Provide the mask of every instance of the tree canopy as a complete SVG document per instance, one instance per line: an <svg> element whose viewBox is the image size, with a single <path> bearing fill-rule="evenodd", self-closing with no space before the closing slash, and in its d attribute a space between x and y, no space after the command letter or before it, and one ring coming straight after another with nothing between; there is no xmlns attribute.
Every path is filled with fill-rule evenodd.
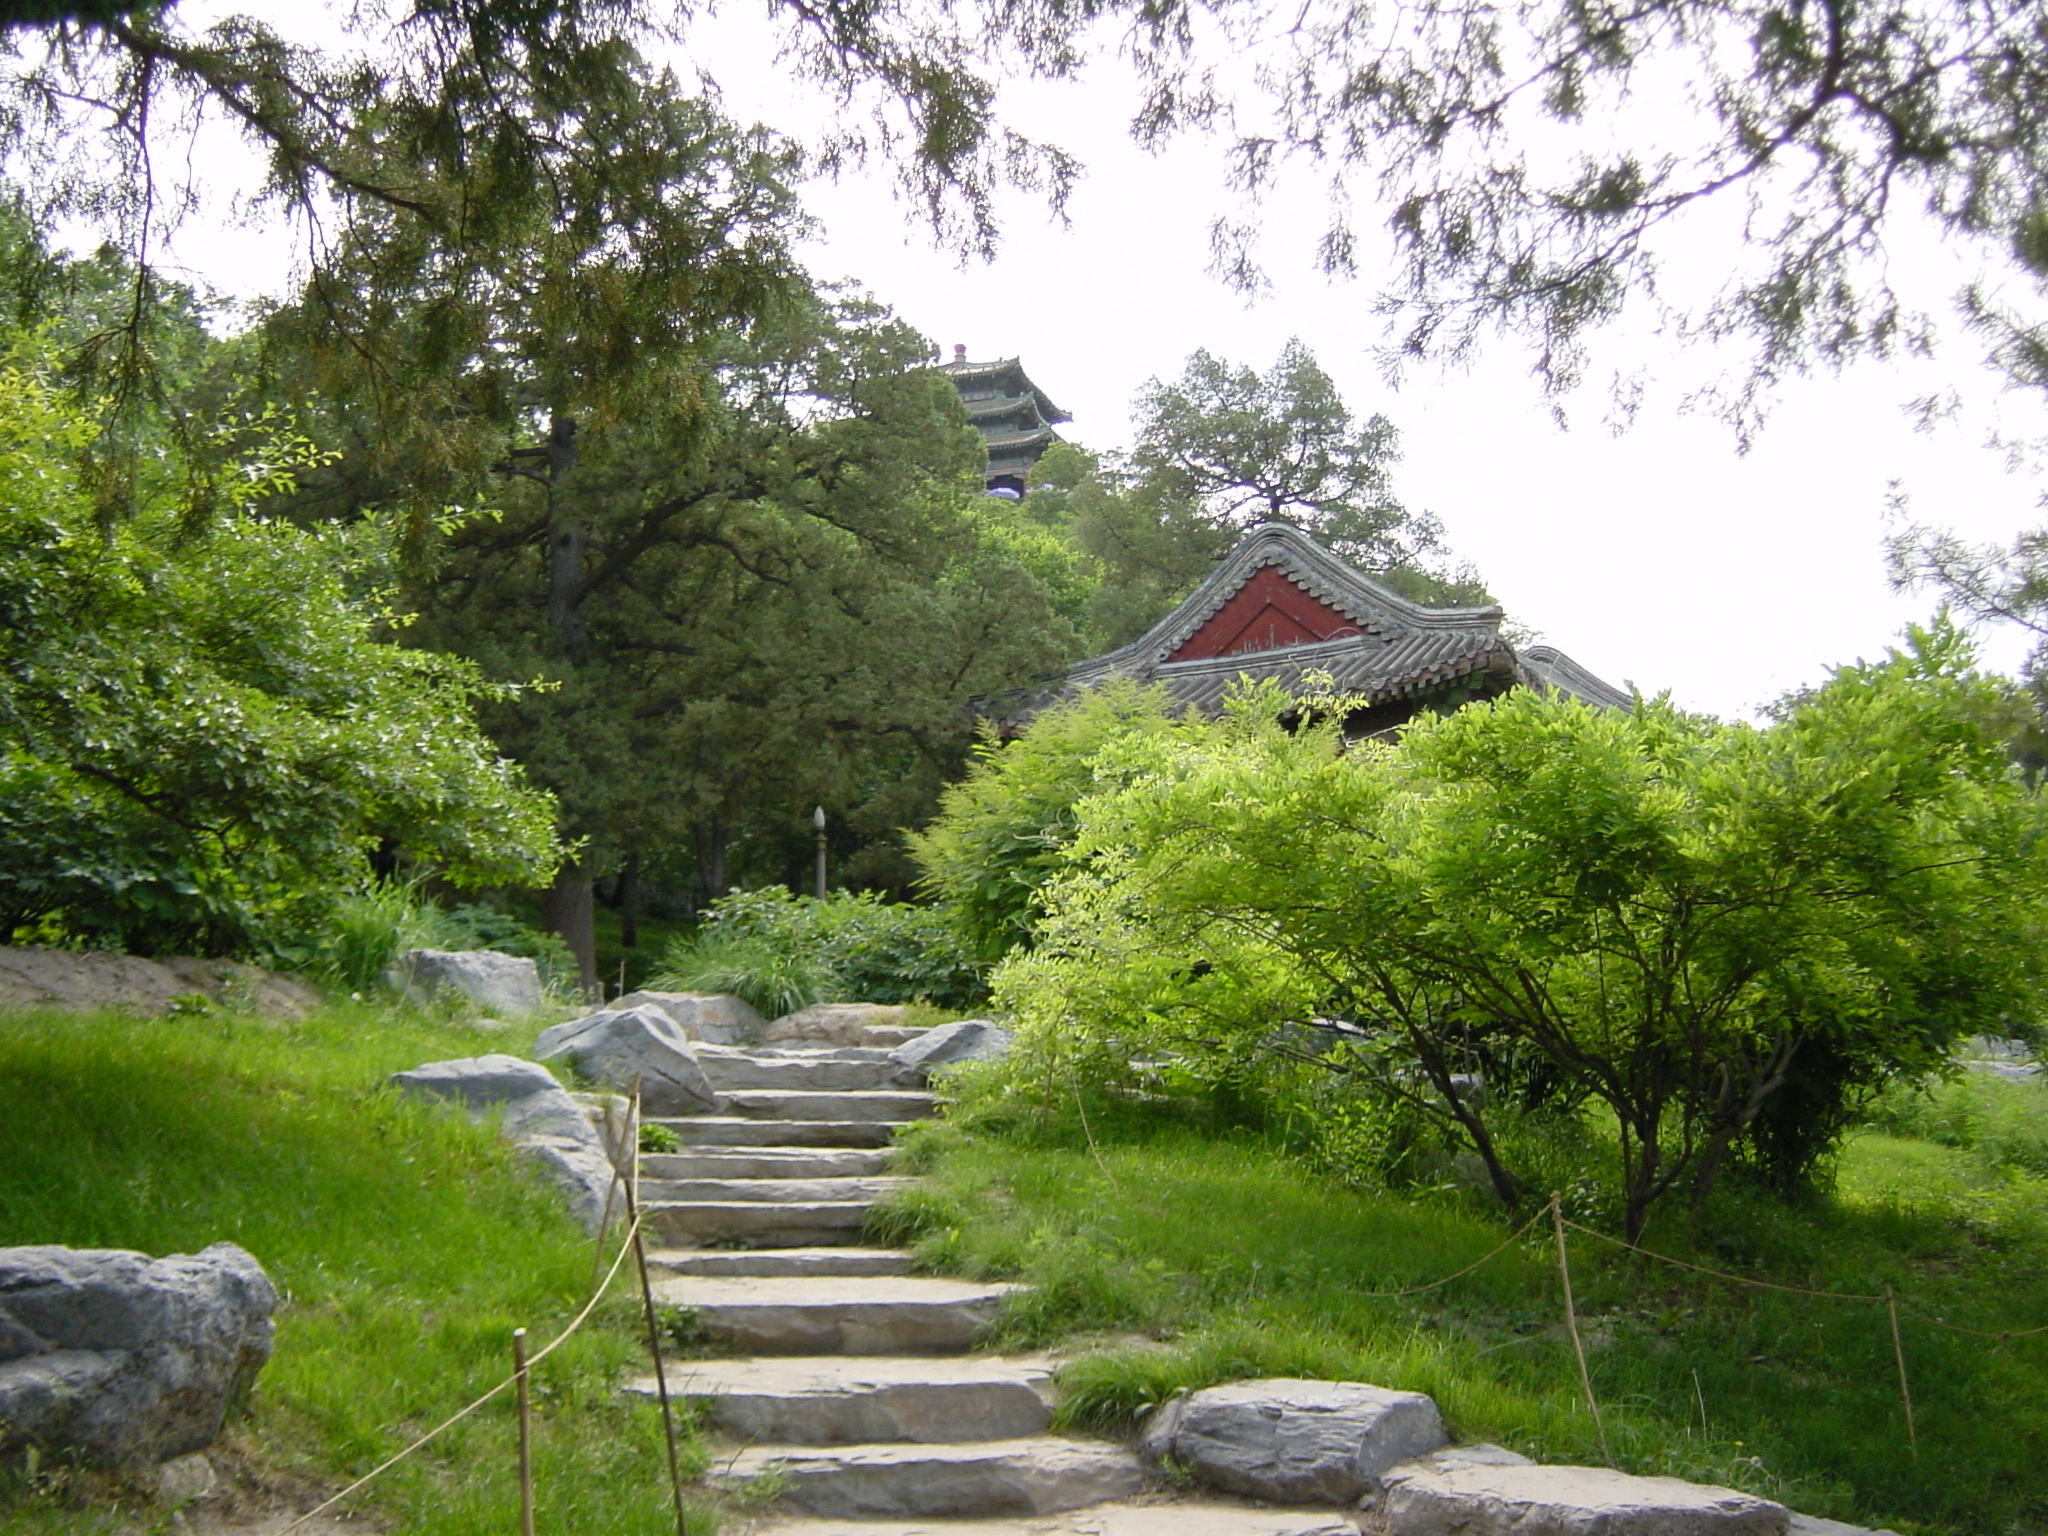
<svg viewBox="0 0 2048 1536"><path fill-rule="evenodd" d="M0 516L8 557L0 571L0 938L26 932L145 950L279 951L368 876L373 854L401 852L414 867L467 883L535 884L554 869L553 806L479 732L473 710L491 692L471 665L379 639L391 620L377 579L390 554L379 525L307 533L267 510L311 448L280 427L263 434L265 453L243 452L214 488L223 511L196 529L185 515L184 466L168 464L125 520L104 524L77 466L100 426L57 389L37 351L20 346L0 364Z"/></svg>
<svg viewBox="0 0 2048 1536"><path fill-rule="evenodd" d="M1175 381L1150 380L1136 400L1137 440L1129 454L1096 455L1073 445L1057 445L1034 467L1027 504L1035 518L1065 531L1098 573L1088 606L1094 646L1104 650L1134 639L1197 586L1249 528L1262 521L1291 521L1405 596L1428 604L1484 603L1491 600L1473 572L1452 567L1435 517L1406 508L1393 492L1391 470L1398 457L1398 431L1383 414L1359 420L1309 350L1297 338L1263 374L1198 350Z"/></svg>
<svg viewBox="0 0 2048 1536"><path fill-rule="evenodd" d="M1399 264L1384 289L1399 353L1455 350L1501 325L1530 339L1542 374L1557 385L1579 378L1590 338L1628 304L1655 304L1677 335L1738 339L1749 348L1749 384L1766 386L1789 370L1915 344L1921 319L1884 262L1920 223L1974 244L2003 276L1968 286L1962 304L2006 375L2036 387L2048 382L2038 298L2048 263L2048 45L2027 2L1672 0L1625 8L1557 4L1388 12L1350 0L1313 0L1277 26L1267 8L1250 5L887 4L778 6L790 72L848 104L822 160L891 153L909 188L956 239L986 247L1006 182L1059 193L1078 171L1070 156L1005 128L997 85L1019 71L1068 76L1113 50L1133 64L1143 85L1132 128L1144 140L1208 130L1233 144L1238 190L1255 195L1293 167L1328 177L1332 215L1317 256L1334 273L1377 272L1368 218L1384 218ZM120 223L135 254L149 257L148 227L181 201L146 138L196 103L227 114L271 155L271 196L306 210L382 208L451 247L489 239L497 218L604 176L602 146L556 130L565 104L616 99L634 50L688 32L692 11L595 0L441 0L429 6L356 8L353 57L289 46L261 23L240 17L195 36L171 9L44 6L18 12L14 44L26 57L7 90L8 124L52 199ZM1659 283L1680 243L1739 227L1726 279L1701 294ZM1255 282L1255 213L1218 206L1225 268ZM59 119L94 109L112 137L81 161L60 146Z"/></svg>

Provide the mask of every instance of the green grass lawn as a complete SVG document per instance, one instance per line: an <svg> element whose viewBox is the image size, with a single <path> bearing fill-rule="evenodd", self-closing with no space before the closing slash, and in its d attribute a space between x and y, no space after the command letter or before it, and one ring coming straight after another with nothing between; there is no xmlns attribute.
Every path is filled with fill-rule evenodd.
<svg viewBox="0 0 2048 1536"><path fill-rule="evenodd" d="M1369 1294L1421 1285L1469 1264L1503 1241L1508 1225L1467 1196L1438 1191L1415 1198L1343 1188L1253 1137L1131 1136L1093 1149L1026 1145L939 1127L919 1137L929 1183L898 1202L883 1230L916 1238L927 1264L943 1271L1031 1280L1002 1323L1004 1343L1081 1349L1062 1375L1069 1423L1118 1430L1174 1390L1254 1375L1357 1379L1432 1393L1459 1439L1496 1441L1543 1460L1598 1462L1602 1456L1563 1325L1555 1249L1545 1228L1465 1279L1423 1296L1378 1300ZM1917 1455L1908 1441L1884 1309L1743 1288L1651 1264L1583 1237L1572 1239L1570 1257L1595 1388L1616 1462L1627 1470L1744 1486L1813 1513L1931 1536L2022 1536L2048 1526L2048 1336L2004 1342L1948 1334L1909 1314L1901 1324L1919 1433ZM1846 1150L1834 1196L1798 1211L1731 1194L1696 1228L1682 1213L1670 1213L1645 1246L1754 1278L1869 1294L1891 1283L1918 1313L1996 1330L2048 1323L2048 1182L1930 1143L1866 1134Z"/></svg>
<svg viewBox="0 0 2048 1536"><path fill-rule="evenodd" d="M594 1246L490 1133L403 1099L381 1086L388 1073L434 1059L527 1048L531 1036L481 1036L461 1026L367 1008L342 1008L291 1026L226 1015L144 1020L18 1015L0 1023L0 1245L47 1243L188 1253L225 1238L254 1252L284 1293L274 1356L256 1388L250 1415L230 1430L231 1452L266 1477L334 1486L362 1472L492 1384L508 1368L511 1330L524 1325L536 1347L574 1316L592 1281ZM642 1358L631 1288L622 1282L584 1331L535 1371L539 1526L580 1535L672 1532L657 1413L616 1393L619 1373ZM509 1392L364 1494L382 1530L454 1536L516 1529L515 1431ZM136 1515L105 1480L29 1477L0 1477L0 1528L25 1536L110 1530Z"/></svg>

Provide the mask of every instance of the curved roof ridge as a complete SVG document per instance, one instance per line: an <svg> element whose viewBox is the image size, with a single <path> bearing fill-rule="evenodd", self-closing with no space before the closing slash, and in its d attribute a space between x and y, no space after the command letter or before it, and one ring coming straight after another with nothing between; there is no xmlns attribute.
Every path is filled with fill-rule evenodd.
<svg viewBox="0 0 2048 1536"><path fill-rule="evenodd" d="M1165 617L1136 640L1098 659L1113 668L1125 663L1162 661L1209 621L1259 569L1272 564L1299 587L1375 632L1404 629L1446 630L1496 626L1505 615L1500 605L1431 608L1395 593L1316 543L1305 531L1290 523L1268 522L1255 525L1221 561L1211 575Z"/></svg>
<svg viewBox="0 0 2048 1536"><path fill-rule="evenodd" d="M1614 687L1555 646L1543 644L1519 649L1518 656L1521 671L1530 685L1571 694L1596 705L1624 709L1633 708L1634 691Z"/></svg>

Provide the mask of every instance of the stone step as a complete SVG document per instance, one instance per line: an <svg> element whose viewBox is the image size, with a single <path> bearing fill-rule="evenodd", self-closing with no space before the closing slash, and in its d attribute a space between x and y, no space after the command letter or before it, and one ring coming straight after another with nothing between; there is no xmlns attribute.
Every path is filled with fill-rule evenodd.
<svg viewBox="0 0 2048 1536"><path fill-rule="evenodd" d="M657 1250L648 1255L649 1264L674 1274L745 1276L868 1276L909 1274L915 1262L913 1254L905 1250L841 1247L787 1248L759 1251L684 1249Z"/></svg>
<svg viewBox="0 0 2048 1536"><path fill-rule="evenodd" d="M1049 1517L959 1520L936 1533L928 1522L800 1518L776 1522L762 1536L1357 1536L1358 1525L1348 1512L1317 1509L1276 1509L1212 1497L1195 1499L1155 1497L1139 1501L1086 1506Z"/></svg>
<svg viewBox="0 0 2048 1536"><path fill-rule="evenodd" d="M705 1401L712 1424L744 1441L819 1446L891 1442L942 1443L1027 1437L1044 1433L1050 1420L1051 1362L1043 1358L825 1357L702 1360L678 1365L669 1372L670 1392ZM630 1384L633 1392L651 1395L656 1389L651 1377Z"/></svg>
<svg viewBox="0 0 2048 1536"><path fill-rule="evenodd" d="M746 1353L789 1355L885 1355L967 1350L1007 1296L1022 1287L1009 1283L987 1284L928 1277L743 1277L695 1274L656 1281L653 1288L658 1302L691 1308L712 1340Z"/></svg>
<svg viewBox="0 0 2048 1536"><path fill-rule="evenodd" d="M935 1112L936 1097L929 1093L909 1091L865 1091L819 1092L771 1090L741 1090L722 1095L726 1113L751 1119L846 1122L851 1121L902 1122L926 1118Z"/></svg>
<svg viewBox="0 0 2048 1536"><path fill-rule="evenodd" d="M862 1039L870 1046L887 1050L902 1044L927 1031L907 1026L879 1025L868 1025L862 1029Z"/></svg>
<svg viewBox="0 0 2048 1536"><path fill-rule="evenodd" d="M832 1448L756 1445L718 1466L708 1479L714 1486L740 1487L767 1473L777 1476L783 1503L826 1518L912 1519L1047 1515L1106 1501L1131 1498L1143 1490L1144 1476L1135 1456L1119 1446L1051 1437L1035 1437L951 1445L862 1445Z"/></svg>
<svg viewBox="0 0 2048 1536"><path fill-rule="evenodd" d="M860 1178L883 1174L891 1157L887 1149L846 1149L765 1147L740 1150L719 1150L666 1154L644 1154L639 1161L642 1181L700 1179Z"/></svg>
<svg viewBox="0 0 2048 1536"><path fill-rule="evenodd" d="M870 1148L887 1146L906 1122L863 1120L749 1120L724 1115L659 1119L651 1122L671 1129L684 1146L744 1146Z"/></svg>
<svg viewBox="0 0 2048 1536"><path fill-rule="evenodd" d="M899 1068L880 1050L867 1053L872 1059L849 1059L841 1050L826 1054L799 1053L775 1054L699 1048L694 1054L712 1086L722 1093L740 1090L768 1090L834 1092L885 1089Z"/></svg>
<svg viewBox="0 0 2048 1536"><path fill-rule="evenodd" d="M751 1247L802 1248L856 1243L874 1204L864 1201L807 1204L766 1202L648 1202L641 1207L649 1230L666 1241L729 1242Z"/></svg>
<svg viewBox="0 0 2048 1536"><path fill-rule="evenodd" d="M641 1179L640 1196L648 1204L745 1202L750 1203L796 1203L807 1204L861 1202L872 1204L916 1182L909 1177L864 1177L693 1179Z"/></svg>

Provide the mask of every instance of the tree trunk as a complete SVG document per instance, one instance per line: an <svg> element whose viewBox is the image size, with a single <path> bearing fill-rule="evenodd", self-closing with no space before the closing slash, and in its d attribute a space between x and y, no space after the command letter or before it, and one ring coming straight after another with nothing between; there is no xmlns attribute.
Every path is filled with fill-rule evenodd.
<svg viewBox="0 0 2048 1536"><path fill-rule="evenodd" d="M622 945L628 949L637 948L637 925L641 895L640 868L640 851L635 849L627 853L617 878L616 895L616 906L620 916Z"/></svg>
<svg viewBox="0 0 2048 1536"><path fill-rule="evenodd" d="M587 869L579 863L564 863L557 873L553 886L543 894L541 905L541 927L562 936L577 962L579 990L585 1001L602 1001L602 991L597 975L594 950L594 908L592 884Z"/></svg>
<svg viewBox="0 0 2048 1536"><path fill-rule="evenodd" d="M696 846L699 876L705 895L705 905L710 904L726 894L727 866L727 834L723 818L714 817L697 824L693 831Z"/></svg>

